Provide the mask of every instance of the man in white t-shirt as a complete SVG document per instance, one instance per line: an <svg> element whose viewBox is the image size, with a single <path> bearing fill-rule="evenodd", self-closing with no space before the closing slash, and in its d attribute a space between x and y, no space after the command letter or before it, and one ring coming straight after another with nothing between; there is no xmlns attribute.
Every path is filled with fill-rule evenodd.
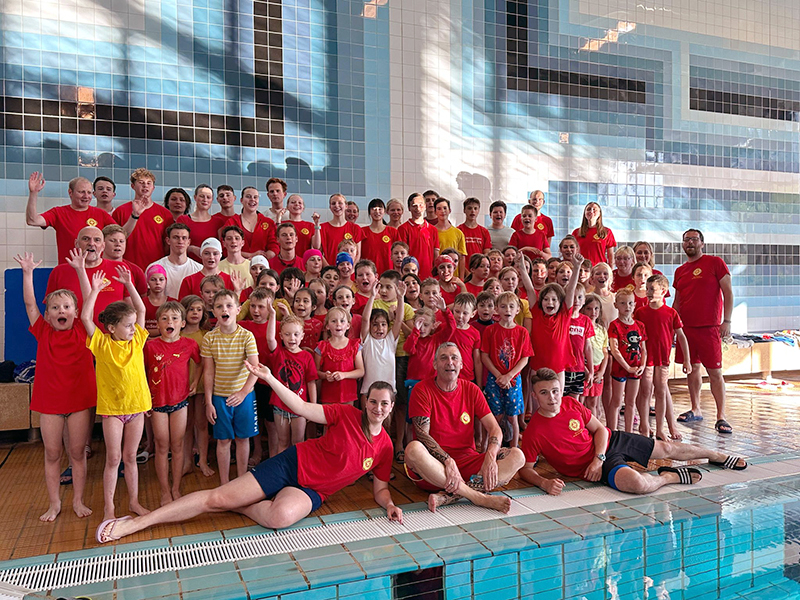
<svg viewBox="0 0 800 600"><path fill-rule="evenodd" d="M169 250L168 255L152 263L162 266L166 272L166 293L168 297L179 299L179 291L183 278L198 272L202 269L202 265L196 261L189 258L187 254L190 243L190 230L188 226L182 223L175 223L166 228L166 243Z"/></svg>

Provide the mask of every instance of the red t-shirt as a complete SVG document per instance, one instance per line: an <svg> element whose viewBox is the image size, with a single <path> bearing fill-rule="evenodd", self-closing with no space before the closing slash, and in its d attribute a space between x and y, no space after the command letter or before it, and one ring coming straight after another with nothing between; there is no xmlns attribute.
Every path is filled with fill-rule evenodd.
<svg viewBox="0 0 800 600"><path fill-rule="evenodd" d="M686 327L698 327L717 326L722 322L723 304L723 298L719 281L730 273L724 261L719 257L711 255L703 255L699 260L685 263L676 269L673 286L679 294L679 312Z"/></svg>
<svg viewBox="0 0 800 600"><path fill-rule="evenodd" d="M409 220L404 223L398 228L399 238L408 244L410 249L409 255L417 259L420 266L420 278L423 279L430 276L434 259L435 250L439 248L439 238L437 228L426 221L422 225L418 225Z"/></svg>
<svg viewBox="0 0 800 600"><path fill-rule="evenodd" d="M461 289L457 284L453 292L446 291L440 281L440 292L445 301L446 305L450 306L455 303L455 298L461 293Z"/></svg>
<svg viewBox="0 0 800 600"><path fill-rule="evenodd" d="M201 282L206 277L201 270L198 272L183 278L180 288L179 297L183 298L188 295L192 294L200 296L202 299L201 286ZM216 273L222 278L226 289L233 290L233 285L229 275L223 272Z"/></svg>
<svg viewBox="0 0 800 600"><path fill-rule="evenodd" d="M634 293L635 305L635 309L633 310L636 310L642 307L646 307L649 306L649 301L646 296L642 297L641 298Z"/></svg>
<svg viewBox="0 0 800 600"><path fill-rule="evenodd" d="M457 227L464 234L467 253L467 263L473 254L482 254L492 247L491 237L488 229L478 224L475 228L468 228L464 222Z"/></svg>
<svg viewBox="0 0 800 600"><path fill-rule="evenodd" d="M305 265L301 256L295 253L295 258L289 261L285 261L277 254L268 260L269 267L274 270L280 275L286 268L295 267L305 272Z"/></svg>
<svg viewBox="0 0 800 600"><path fill-rule="evenodd" d="M634 319L633 323L629 324L625 324L618 318L609 325L608 331L609 339L614 339L618 340L618 347L622 356L628 365L632 367L636 367L641 366L642 352L642 342L646 342L647 338L644 326L642 323ZM627 377L630 375L615 359L612 364L611 374L615 377Z"/></svg>
<svg viewBox="0 0 800 600"><path fill-rule="evenodd" d="M387 226L382 233L373 233L369 226L362 227L363 237L361 252L361 258L372 260L376 265L378 275L393 268L391 257L391 247L394 242L399 240L399 234L396 228Z"/></svg>
<svg viewBox="0 0 800 600"><path fill-rule="evenodd" d="M570 337L574 362L566 370L572 372L583 372L585 369L585 341L595 335L594 327L590 318L583 314L580 314L576 317L572 317L570 323Z"/></svg>
<svg viewBox="0 0 800 600"><path fill-rule="evenodd" d="M144 272L138 265L124 258L121 262L122 262L127 266L131 274L135 288L141 297L143 297L147 294L148 288Z"/></svg>
<svg viewBox="0 0 800 600"><path fill-rule="evenodd" d="M449 341L454 342L458 347L461 353L462 359L462 368L459 377L468 381L474 381L475 377L474 352L476 349L480 351L481 347L481 335L476 328L470 325L467 329L454 329Z"/></svg>
<svg viewBox="0 0 800 600"><path fill-rule="evenodd" d="M468 282L465 282L465 286L468 292L471 293L477 297L483 290L482 286L473 285L470 281L466 281Z"/></svg>
<svg viewBox="0 0 800 600"><path fill-rule="evenodd" d="M251 332L255 339L259 357L259 361L267 366L271 353L268 347L266 334L268 322L260 323L256 323L251 320L243 320L238 322L241 327ZM258 383L263 383L262 379L258 379Z"/></svg>
<svg viewBox="0 0 800 600"><path fill-rule="evenodd" d="M157 322L156 313L159 307L152 304L147 295L143 295L141 298L145 307L145 329L157 329ZM176 301L176 298L167 297L166 301Z"/></svg>
<svg viewBox="0 0 800 600"><path fill-rule="evenodd" d="M357 244L363 240L363 233L361 227L352 222L347 222L342 226L335 227L329 222L321 223L321 250L325 259L329 265L336 265L336 257L338 253L337 247L344 239L349 239Z"/></svg>
<svg viewBox="0 0 800 600"><path fill-rule="evenodd" d="M132 232L127 239L126 251L124 257L137 265L144 270L152 263L166 256L164 242L166 229L174 222L171 212L163 206L154 203L141 213ZM117 223L124 226L130 218L132 211L132 202L127 202L113 211L112 216Z"/></svg>
<svg viewBox="0 0 800 600"><path fill-rule="evenodd" d="M55 230L59 265L64 263L69 256L71 250L75 248L75 243L80 230L88 226L93 226L102 229L107 225L116 223L111 215L99 208L91 206L82 211L75 210L70 204L52 208L40 214L47 224L43 229L52 226Z"/></svg>
<svg viewBox="0 0 800 600"><path fill-rule="evenodd" d="M666 366L670 364L670 354L676 329L682 329L683 324L679 315L674 309L665 304L657 310L647 306L636 309L634 315L635 320L643 324L647 337L647 366Z"/></svg>
<svg viewBox="0 0 800 600"><path fill-rule="evenodd" d="M312 317L304 320L304 337L300 344L301 348L306 348L313 352L320 340L324 325L324 322Z"/></svg>
<svg viewBox="0 0 800 600"><path fill-rule="evenodd" d="M351 320L350 327L347 333L347 337L351 339L360 341L361 328L362 324L362 315L356 314L351 314ZM323 326L324 329L324 315L322 318Z"/></svg>
<svg viewBox="0 0 800 600"><path fill-rule="evenodd" d="M96 406L97 400L96 380L92 354L86 345L88 334L77 316L72 328L65 331L57 331L40 315L36 322L28 328L37 341L36 372L31 397L30 410L46 414L67 414L84 410Z"/></svg>
<svg viewBox="0 0 800 600"><path fill-rule="evenodd" d="M219 231L225 224L229 217L218 213L211 216L211 220L204 222L195 222L190 215L183 215L178 217L177 222L186 225L190 228L190 244L199 248L206 239L210 238L219 239ZM200 261L200 255L192 253L192 255Z"/></svg>
<svg viewBox="0 0 800 600"><path fill-rule="evenodd" d="M614 269L612 273L613 273L613 277L611 289L612 293L620 290L626 288L633 290L635 287L632 273L627 276L620 275L617 269Z"/></svg>
<svg viewBox="0 0 800 600"><path fill-rule="evenodd" d="M363 315L363 311L369 299L369 296L365 296L360 293L356 292L354 295L354 304L351 309L351 315Z"/></svg>
<svg viewBox="0 0 800 600"><path fill-rule="evenodd" d="M257 222L253 231L248 230L243 226L241 214L237 214L231 217L225 222L224 226L230 226L234 225L240 228L244 233L244 241L243 252L250 253L254 253L260 251L271 251L277 254L279 250L276 238L276 226L273 220L257 212Z"/></svg>
<svg viewBox="0 0 800 600"><path fill-rule="evenodd" d="M580 251L584 258L589 259L593 265L603 262L607 262L607 250L617 246L613 233L609 228L606 228L606 235L604 239L597 236L597 227L592 227L587 230L587 235L584 237L579 236L579 229L575 229L571 234L576 237L578 242Z"/></svg>
<svg viewBox="0 0 800 600"><path fill-rule="evenodd" d="M262 361L272 369L274 376L306 402L308 401L308 384L318 379L318 374L312 353L306 350L295 353L289 352L280 341L275 351L270 354L267 361ZM291 412L279 398L276 394L272 394L270 401L272 405L284 411Z"/></svg>
<svg viewBox="0 0 800 600"><path fill-rule="evenodd" d="M437 311L437 317L442 314L443 320L436 330L431 335L421 338L419 330L415 326L404 342L403 349L409 355L408 374L408 380L421 380L435 375L433 364L435 352L439 345L449 340L455 327L455 319L449 310Z"/></svg>
<svg viewBox="0 0 800 600"><path fill-rule="evenodd" d="M191 360L200 365L200 350L196 341L187 337L180 337L174 342L168 343L159 337L148 340L144 348L144 357L148 383L152 398L153 407L173 406L185 400L189 395L189 364Z"/></svg>
<svg viewBox="0 0 800 600"><path fill-rule="evenodd" d="M351 406L326 405L324 409L327 426L327 431L322 437L305 441L297 445L298 464L297 477L301 486L314 489L324 501L327 497L354 483L371 470L377 479L388 482L391 474L393 455L393 444L388 434L384 428L369 443L361 428L361 411Z"/></svg>
<svg viewBox="0 0 800 600"><path fill-rule="evenodd" d="M519 249L525 247L531 247L543 250L550 248L547 239L541 230L535 229L533 234L526 234L523 230L515 231L512 235L509 244L514 246ZM538 257L531 252L527 251L524 253L531 259Z"/></svg>
<svg viewBox="0 0 800 600"><path fill-rule="evenodd" d="M530 306L532 317L532 328L531 339L534 355L530 365L532 370L547 367L558 373L565 370L575 362L572 351L572 346L569 335L571 320L571 307L561 306L559 311L553 316L545 315L537 302Z"/></svg>
<svg viewBox="0 0 800 600"><path fill-rule="evenodd" d="M505 328L498 322L486 328L481 337L481 352L487 354L491 362L502 375L511 371L522 358L534 356L529 332L522 326L516 325L512 328Z"/></svg>
<svg viewBox="0 0 800 600"><path fill-rule="evenodd" d="M534 413L522 437L521 448L525 456L526 463L535 463L540 455L560 474L570 477L581 477L596 455L593 435L585 428L591 417L591 411L572 397L564 395L560 411L556 416L549 418L542 416L538 411Z"/></svg>
<svg viewBox="0 0 800 600"><path fill-rule="evenodd" d="M536 230L541 232L548 239L552 238L555 234L551 218L541 213L537 217L535 224ZM523 227L521 219L521 213L514 217L511 227L516 231L521 231Z"/></svg>
<svg viewBox="0 0 800 600"><path fill-rule="evenodd" d="M98 322L98 315L110 304L117 301L121 301L129 295L124 286L114 278L117 274L116 266L126 266L121 262L104 259L97 267L87 268L86 271L90 281L96 271L103 271L108 284L100 290L95 305L93 322L103 331L107 330ZM68 264L60 264L53 269L48 279L46 295L58 289L67 289L73 291L78 299L78 316L82 308L83 302L77 271Z"/></svg>
<svg viewBox="0 0 800 600"><path fill-rule="evenodd" d="M306 221L285 221L293 224L296 230L297 236L297 244L295 248L295 251L298 256L302 257L307 250L311 248L311 243L314 232L314 224Z"/></svg>
<svg viewBox="0 0 800 600"><path fill-rule="evenodd" d="M319 372L328 371L332 372L336 371L347 372L355 369L355 358L360 350L360 339L354 339L348 338L348 345L341 349L337 349L332 346L329 340L320 341L316 347L316 351L321 357ZM319 377L321 381L320 396L320 403L327 404L337 404L354 401L358 398L357 385L357 379L343 379L339 381L328 381L320 372Z"/></svg>
<svg viewBox="0 0 800 600"><path fill-rule="evenodd" d="M458 463L477 454L474 438L474 422L491 413L487 402L479 387L473 383L460 379L454 391L447 393L438 387L434 378L428 378L415 385L409 400L408 413L409 418L420 417L430 417L430 436Z"/></svg>

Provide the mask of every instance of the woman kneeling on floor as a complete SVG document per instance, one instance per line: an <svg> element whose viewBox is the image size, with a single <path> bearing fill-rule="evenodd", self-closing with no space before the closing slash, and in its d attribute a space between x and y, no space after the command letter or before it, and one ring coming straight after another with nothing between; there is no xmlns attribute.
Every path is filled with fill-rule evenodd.
<svg viewBox="0 0 800 600"><path fill-rule="evenodd" d="M388 486L392 467L393 445L382 425L394 408L394 395L390 383L376 382L370 386L364 409L359 410L348 404L308 404L276 379L266 366L247 368L266 382L292 412L309 420L327 426L327 433L320 438L305 441L261 463L253 470L216 489L199 491L185 496L144 516L106 520L98 526L96 537L98 542L103 543L116 540L157 524L184 521L204 513L230 511L242 513L264 527L279 529L290 526L320 507L326 497L352 484L369 471L374 473L373 491L376 502L386 509L389 519L402 522L402 510L393 503Z"/></svg>

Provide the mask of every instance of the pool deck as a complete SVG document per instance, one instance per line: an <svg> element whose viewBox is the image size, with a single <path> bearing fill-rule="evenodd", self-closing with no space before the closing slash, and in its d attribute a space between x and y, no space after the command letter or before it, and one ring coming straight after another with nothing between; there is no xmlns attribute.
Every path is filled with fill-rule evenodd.
<svg viewBox="0 0 800 600"><path fill-rule="evenodd" d="M371 498L371 485L363 480L333 496L322 508L292 529L305 531L303 544L284 554L268 549L257 558L223 561L205 560L204 565L133 577L121 577L68 589L57 589L58 596L89 595L93 598L259 598L279 595L283 598L343 598L352 594L392 597L392 574L443 567L448 581L448 598L456 598L457 564L472 564L469 595L480 595L475 570L498 568L512 553L517 564L530 552L529 560L545 560L544 548L721 513L731 502L733 488L737 498L762 485L783 485L780 479L800 472L800 442L796 434L800 417L800 387L796 373L791 376L794 387L770 391L743 380L728 383L728 419L735 428L734 436L721 436L713 430L713 401L704 389L705 421L681 427L685 440L755 459L748 471L732 473L705 466L706 474L700 486L670 486L647 498L638 498L584 482L570 482L563 496L554 498L515 480L503 492L514 500L511 517L459 506L445 508L435 521L419 502L426 498L398 470L392 489L395 500L411 517L406 527L392 529ZM278 534L253 525L247 518L231 514L202 516L188 523L153 528L114 545L98 547L93 537L100 515L81 520L66 508L55 524L41 524L37 517L46 508L41 469L41 444L15 446L3 466L3 508L0 512L0 570L114 554L122 558L144 550L261 536L268 541ZM100 472L103 458L98 454L90 460L92 485L87 494L87 503L97 508L101 498ZM152 461L141 472L143 504L151 506L158 496ZM195 473L186 479L186 491L207 487L210 481ZM340 524L344 542L318 534L330 524ZM672 386L678 408L686 405L681 385ZM765 483L754 486L744 483L753 479ZM70 495L65 487L65 506L69 507ZM125 496L122 482L117 495ZM367 531L356 531L360 522Z"/></svg>

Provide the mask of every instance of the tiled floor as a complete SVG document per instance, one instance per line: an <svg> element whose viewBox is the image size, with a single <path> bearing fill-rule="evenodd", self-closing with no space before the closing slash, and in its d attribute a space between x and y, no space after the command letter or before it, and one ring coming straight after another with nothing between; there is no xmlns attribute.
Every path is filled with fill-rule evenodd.
<svg viewBox="0 0 800 600"><path fill-rule="evenodd" d="M3 484L0 488L0 560L17 559L95 547L94 531L101 518L101 500L102 442L95 441L96 454L90 461L90 483L87 493L87 503L96 510L89 519L77 519L70 509L71 491L66 485L62 492L65 508L55 524L42 524L37 518L46 508L46 496L42 478L42 444L25 444L0 449L1 476ZM681 427L686 441L726 449L730 452L750 457L790 454L800 451L800 438L796 435L800 424L800 379L793 373L794 387L775 392L765 390L744 381L728 383L728 419L736 430L733 436L722 436L713 430L713 402L704 388L705 421ZM187 523L157 527L140 533L126 541L146 543L165 538L232 530L253 525L248 519L235 514L204 515ZM368 481L362 480L330 498L309 522L330 521L332 515L357 510L359 515L376 508ZM395 503L400 504L423 501L426 497L396 468L396 479L391 485ZM144 506L154 507L159 497L152 460L141 471L141 495ZM206 479L197 472L185 478L184 493L216 484L216 478ZM672 389L679 411L687 407L685 388L677 383ZM562 498L537 497L537 504L551 503L558 508L570 505L569 495ZM527 485L515 479L506 490L511 497ZM592 488L590 497L602 503L607 488ZM120 479L118 494L120 507L125 497L125 485ZM569 483L568 489L587 487L582 481Z"/></svg>

